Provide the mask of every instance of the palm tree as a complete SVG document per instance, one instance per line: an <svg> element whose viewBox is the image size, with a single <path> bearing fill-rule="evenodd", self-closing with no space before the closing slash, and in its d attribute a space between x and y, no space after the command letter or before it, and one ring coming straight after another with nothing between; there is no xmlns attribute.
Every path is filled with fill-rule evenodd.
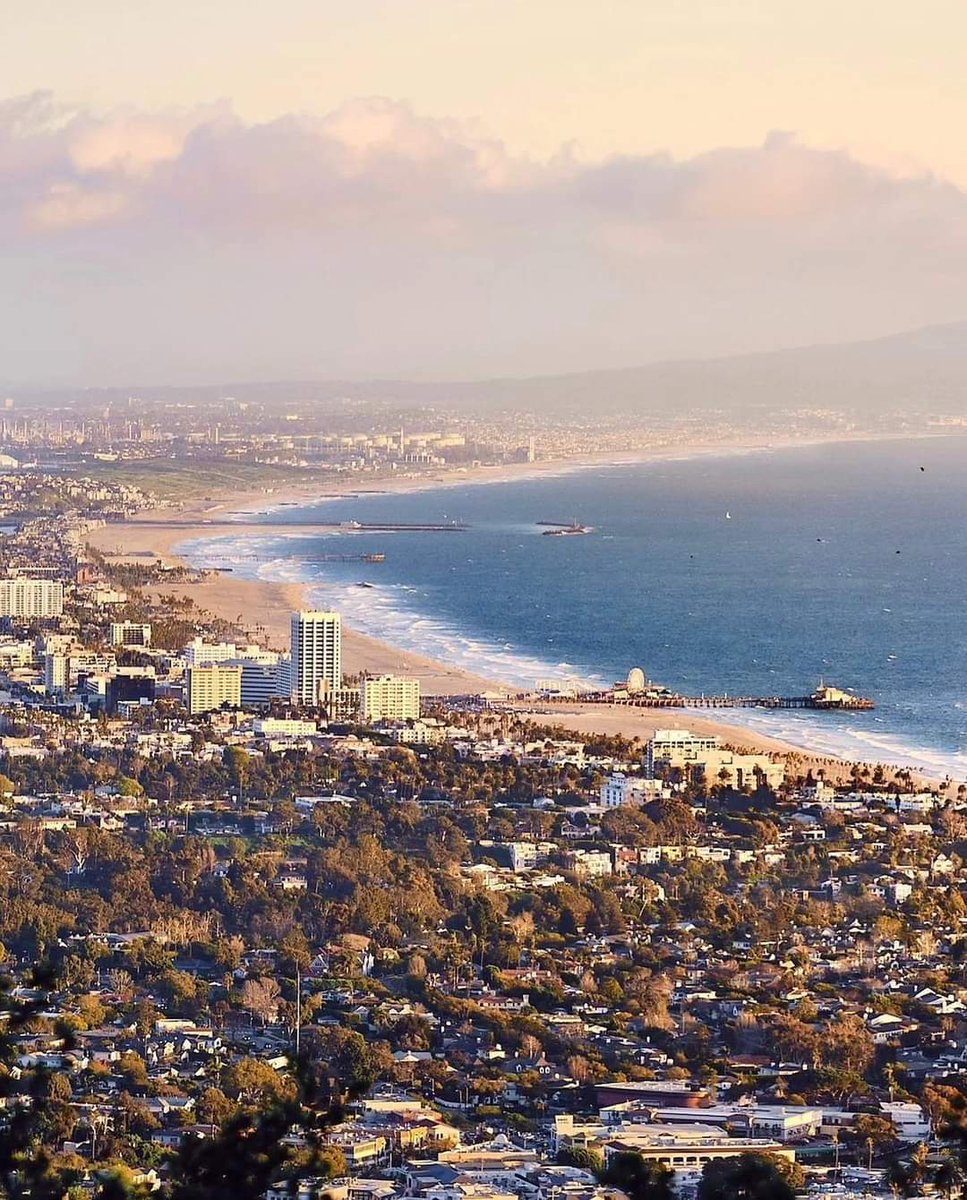
<svg viewBox="0 0 967 1200"><path fill-rule="evenodd" d="M901 1195L907 1196L915 1189L917 1173L911 1165L899 1160L890 1163L886 1176L887 1183L894 1197L898 1199Z"/></svg>

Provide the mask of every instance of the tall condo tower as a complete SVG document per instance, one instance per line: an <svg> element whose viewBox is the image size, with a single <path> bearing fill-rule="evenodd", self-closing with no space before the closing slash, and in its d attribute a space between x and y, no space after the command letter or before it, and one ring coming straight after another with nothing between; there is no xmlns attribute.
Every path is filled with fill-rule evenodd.
<svg viewBox="0 0 967 1200"><path fill-rule="evenodd" d="M320 691L324 685L337 690L341 685L341 618L338 612L304 610L291 614L291 663L292 697L295 702L313 707L319 704Z"/></svg>

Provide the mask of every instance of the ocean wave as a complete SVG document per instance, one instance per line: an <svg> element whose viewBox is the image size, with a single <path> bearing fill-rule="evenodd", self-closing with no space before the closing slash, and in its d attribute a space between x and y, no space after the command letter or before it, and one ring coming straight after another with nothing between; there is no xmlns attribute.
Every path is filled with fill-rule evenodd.
<svg viewBox="0 0 967 1200"><path fill-rule="evenodd" d="M349 628L398 648L404 661L406 653L423 655L484 678L522 689L531 689L539 678L575 679L587 688L601 686L603 679L568 662L560 662L534 655L514 646L475 636L415 605L413 588L395 584L374 584L362 589L358 584L324 578L324 565L307 558L278 556L278 533L262 538L255 535L206 537L181 543L175 550L198 568L230 568L239 578L308 585L311 604L341 612Z"/></svg>
<svg viewBox="0 0 967 1200"><path fill-rule="evenodd" d="M312 603L341 610L349 627L400 648L403 661L408 653L422 653L483 677L503 681L515 687L531 688L537 678L574 676L595 686L612 681L597 673L594 663L574 664L567 657L582 648L566 632L537 653L515 645L513 626L490 639L476 635L436 612L441 593L437 585L377 583L367 589L331 576L342 573L321 562L320 537L334 549L345 549L348 531L334 529L322 535L293 524L286 533L276 527L265 534L212 530L178 548L195 565L229 567L240 577L310 585ZM962 720L931 723L941 710L935 698L932 706L926 684L903 680L904 692L897 682L876 715L732 709L713 714L703 709L696 713L830 757L903 766L960 780L967 778L967 756L956 743L966 731ZM709 686L706 662L676 663L679 647L672 625L662 626L663 665L669 676L681 665L674 685L696 692ZM499 482L533 482L554 477L547 472L514 478L431 480L413 491L487 487ZM661 458L612 464L570 464L556 474L638 468L641 473L682 461L671 455ZM299 506L277 504L292 521L309 519L312 511L348 497L327 496ZM824 641L812 665L838 672L843 669L840 657L827 658ZM889 625L893 627L902 608L892 599L892 579L886 578L882 595L895 608ZM597 659L612 671L631 643L625 641L612 656ZM509 519L499 527L508 534L532 532L534 528ZM683 591L683 609L694 610L696 590ZM554 604L538 586L528 593L550 608ZM770 659L760 656L755 670L776 673ZM885 659L900 642L889 637L880 648ZM789 570L812 571L805 556ZM962 702L949 697L949 712L963 712ZM879 614L881 593L877 593L869 611ZM770 453L769 447L724 453ZM843 570L844 577L862 579L862 571ZM494 579L506 563L495 559ZM927 744L935 737L947 747Z"/></svg>
<svg viewBox="0 0 967 1200"><path fill-rule="evenodd" d="M530 654L508 642L499 643L466 632L414 604L415 592L410 585L378 584L368 588L324 578L324 563L277 554L281 534L261 538L255 535L207 537L180 544L175 550L197 566L231 568L238 577L308 585L312 604L340 611L350 627L399 649L402 664L407 653L425 655L481 677L528 690L541 678L576 679L587 686L596 687L611 681L568 660L554 660ZM935 776L949 775L956 780L967 779L967 754L914 745L893 732L861 725L862 714L844 720L833 714L811 715L791 711L779 712L737 708L710 713L707 709L683 710L708 719L711 715L738 728L795 746L816 755L909 768Z"/></svg>
<svg viewBox="0 0 967 1200"><path fill-rule="evenodd" d="M814 715L735 708L715 712L714 716L730 725L795 746L809 753L833 758L882 764L886 767L908 768L933 776L949 776L955 780L967 780L967 753L919 745L893 732L871 729L861 724L866 718L861 714L855 714L845 720L832 713ZM714 714L705 709L685 710L707 719Z"/></svg>

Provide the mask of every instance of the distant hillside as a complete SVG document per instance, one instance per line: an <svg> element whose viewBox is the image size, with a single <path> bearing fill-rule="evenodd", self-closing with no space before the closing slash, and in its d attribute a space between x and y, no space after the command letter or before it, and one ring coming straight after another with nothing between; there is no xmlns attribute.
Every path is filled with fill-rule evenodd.
<svg viewBox="0 0 967 1200"><path fill-rule="evenodd" d="M602 413L633 410L644 415L710 411L738 417L787 408L828 408L866 416L899 411L967 414L967 322L931 327L870 341L813 346L725 358L654 363L635 368L514 379L450 382L339 380L228 383L220 387L178 388L138 387L49 394L44 399L54 404L82 398L98 405L133 394L154 399L200 404L227 395L273 407L347 400L400 408L427 406L480 411L515 409L547 414Z"/></svg>

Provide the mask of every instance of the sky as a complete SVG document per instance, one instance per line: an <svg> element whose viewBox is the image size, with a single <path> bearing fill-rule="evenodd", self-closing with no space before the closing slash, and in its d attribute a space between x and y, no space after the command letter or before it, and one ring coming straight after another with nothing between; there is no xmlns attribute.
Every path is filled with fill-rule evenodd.
<svg viewBox="0 0 967 1200"><path fill-rule="evenodd" d="M314 377L475 377L567 371L860 338L967 317L967 86L962 72L967 10L961 0L810 0L246 0L89 0L81 9L65 0L0 1L6 17L0 51L0 381L3 385L179 383Z"/></svg>

